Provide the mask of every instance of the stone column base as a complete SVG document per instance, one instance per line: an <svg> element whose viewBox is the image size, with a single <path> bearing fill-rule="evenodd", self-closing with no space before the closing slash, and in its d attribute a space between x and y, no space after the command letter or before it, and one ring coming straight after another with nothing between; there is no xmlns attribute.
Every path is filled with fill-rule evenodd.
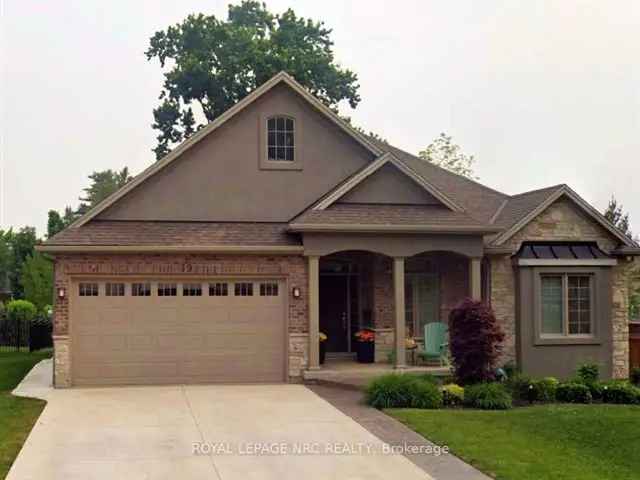
<svg viewBox="0 0 640 480"><path fill-rule="evenodd" d="M303 371L308 367L308 361L309 339L307 333L289 333L288 370L289 380L292 382L300 382L302 379Z"/></svg>
<svg viewBox="0 0 640 480"><path fill-rule="evenodd" d="M54 352L54 388L67 388L71 386L71 367L70 344L70 338L67 336L53 336Z"/></svg>
<svg viewBox="0 0 640 480"><path fill-rule="evenodd" d="M390 328L383 328L379 329L375 329L375 363L389 363L389 357L394 348L394 329Z"/></svg>

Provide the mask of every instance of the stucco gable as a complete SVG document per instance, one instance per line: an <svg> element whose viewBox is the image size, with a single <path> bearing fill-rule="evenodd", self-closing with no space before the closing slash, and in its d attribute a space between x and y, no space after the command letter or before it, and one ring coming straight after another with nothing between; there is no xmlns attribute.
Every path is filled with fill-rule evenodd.
<svg viewBox="0 0 640 480"><path fill-rule="evenodd" d="M373 154L318 112L285 83L273 88L167 166L121 198L97 216L99 220L207 221L250 222L286 222L306 208L329 190L374 160ZM300 162L300 169L276 170L263 168L260 162L260 155L264 145L264 130L268 116L284 114L295 119L296 160Z"/></svg>
<svg viewBox="0 0 640 480"><path fill-rule="evenodd" d="M173 165L174 161L181 159L185 153L197 146L204 140L209 138L212 133L221 128L273 89L282 85L286 86L298 95L314 112L322 117L337 130L348 137L374 158L384 153L365 136L353 128L310 93L285 72L280 72L255 90L242 100L176 147L173 151L138 175L130 182L101 202L74 222L72 227L79 227L101 214L148 180Z"/></svg>
<svg viewBox="0 0 640 480"><path fill-rule="evenodd" d="M393 165L388 163L382 167L340 198L337 203L348 204L352 203L365 204L428 205L444 205L440 201Z"/></svg>

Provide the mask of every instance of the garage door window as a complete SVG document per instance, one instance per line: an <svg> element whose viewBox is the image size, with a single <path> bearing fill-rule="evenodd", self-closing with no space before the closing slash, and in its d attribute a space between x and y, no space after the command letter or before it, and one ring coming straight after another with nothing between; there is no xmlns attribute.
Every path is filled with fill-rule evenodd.
<svg viewBox="0 0 640 480"><path fill-rule="evenodd" d="M80 283L79 286L79 295L82 296L98 296L98 283Z"/></svg>
<svg viewBox="0 0 640 480"><path fill-rule="evenodd" d="M226 283L212 283L210 284L209 285L209 295L212 296L228 296L228 284Z"/></svg>
<svg viewBox="0 0 640 480"><path fill-rule="evenodd" d="M158 296L176 296L177 294L177 284L173 283L159 283L157 292Z"/></svg>
<svg viewBox="0 0 640 480"><path fill-rule="evenodd" d="M183 284L183 296L202 296L202 284L190 283L188 284Z"/></svg>
<svg viewBox="0 0 640 480"><path fill-rule="evenodd" d="M108 281L105 285L105 295L108 296L124 296L125 294L125 287L124 283L110 283Z"/></svg>
<svg viewBox="0 0 640 480"><path fill-rule="evenodd" d="M150 283L132 283L132 293L131 291L132 296L150 296L151 294L151 288Z"/></svg>
<svg viewBox="0 0 640 480"><path fill-rule="evenodd" d="M260 296L278 296L278 284L276 283L261 283L260 286Z"/></svg>
<svg viewBox="0 0 640 480"><path fill-rule="evenodd" d="M236 283L235 286L235 296L253 296L253 283L243 282L241 283Z"/></svg>

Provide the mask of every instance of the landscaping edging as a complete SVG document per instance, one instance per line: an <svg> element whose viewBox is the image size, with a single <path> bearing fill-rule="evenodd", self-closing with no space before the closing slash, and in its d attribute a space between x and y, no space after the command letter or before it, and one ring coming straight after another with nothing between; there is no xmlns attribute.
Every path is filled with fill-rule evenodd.
<svg viewBox="0 0 640 480"><path fill-rule="evenodd" d="M421 446L433 448L435 445L395 419L376 409L369 407L362 403L362 390L348 389L326 385L307 385L308 388L383 441L391 445L402 445ZM450 453L444 453L438 456L422 454L405 454L404 456L430 476L436 480L490 480L490 478L472 466Z"/></svg>

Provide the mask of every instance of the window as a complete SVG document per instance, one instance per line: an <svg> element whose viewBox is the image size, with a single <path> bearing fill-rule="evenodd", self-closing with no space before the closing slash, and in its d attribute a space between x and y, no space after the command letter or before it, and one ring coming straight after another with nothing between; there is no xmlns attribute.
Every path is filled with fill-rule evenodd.
<svg viewBox="0 0 640 480"><path fill-rule="evenodd" d="M158 297L162 296L176 296L177 294L177 285L174 283L158 283L157 292Z"/></svg>
<svg viewBox="0 0 640 480"><path fill-rule="evenodd" d="M124 283L106 283L105 288L105 295L108 296L124 296L125 294L125 287Z"/></svg>
<svg viewBox="0 0 640 480"><path fill-rule="evenodd" d="M202 296L202 285L199 283L187 283L183 284L183 296Z"/></svg>
<svg viewBox="0 0 640 480"><path fill-rule="evenodd" d="M568 276L568 331L570 335L587 335L591 334L591 289L589 276Z"/></svg>
<svg viewBox="0 0 640 480"><path fill-rule="evenodd" d="M132 283L132 287L131 294L133 296L150 296L151 294L151 288L150 283Z"/></svg>
<svg viewBox="0 0 640 480"><path fill-rule="evenodd" d="M267 158L271 161L286 161L293 162L295 146L294 137L294 119L283 116L270 117L267 121Z"/></svg>
<svg viewBox="0 0 640 480"><path fill-rule="evenodd" d="M209 286L209 295L212 296L228 296L228 284L226 283L210 283Z"/></svg>
<svg viewBox="0 0 640 480"><path fill-rule="evenodd" d="M592 320L592 278L588 275L562 275L542 275L541 280L541 324L540 329L542 337L573 336L588 336L593 335Z"/></svg>
<svg viewBox="0 0 640 480"><path fill-rule="evenodd" d="M440 306L439 281L437 275L417 273L419 274L407 274L405 277L405 319L408 335L420 338L424 338L424 328L426 324L440 321Z"/></svg>
<svg viewBox="0 0 640 480"><path fill-rule="evenodd" d="M260 286L260 296L278 296L278 284L276 283L261 283Z"/></svg>
<svg viewBox="0 0 640 480"><path fill-rule="evenodd" d="M251 283L244 282L242 283L235 283L235 296L253 296L253 284Z"/></svg>
<svg viewBox="0 0 640 480"><path fill-rule="evenodd" d="M80 283L79 286L79 296L98 296L98 283Z"/></svg>

